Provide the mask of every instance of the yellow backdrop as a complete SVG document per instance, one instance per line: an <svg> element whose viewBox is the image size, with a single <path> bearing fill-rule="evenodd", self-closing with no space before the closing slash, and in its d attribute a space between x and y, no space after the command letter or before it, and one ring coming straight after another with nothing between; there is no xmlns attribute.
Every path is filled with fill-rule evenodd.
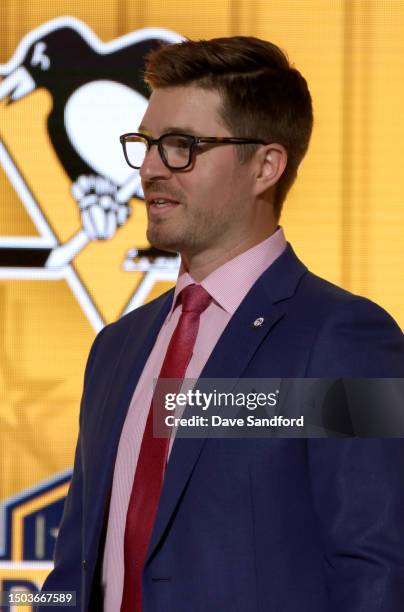
<svg viewBox="0 0 404 612"><path fill-rule="evenodd" d="M8 64L24 35L51 19L68 14L81 20L105 43L145 27L160 27L190 38L243 34L266 38L281 46L308 80L314 101L315 125L311 146L285 207L282 223L298 255L315 273L383 305L404 328L404 190L403 171L404 115L402 108L404 97L404 2L373 0L211 0L120 0L101 2L86 0L0 0L0 65ZM50 502L63 499L74 450L83 371L88 350L101 321L114 320L139 287L143 287L141 301L150 299L171 284L172 274L159 274L145 287L143 272L122 269L122 258L130 246L146 247L144 210L140 199L132 198L133 216L112 240L88 244L74 259L71 276L3 267L0 271L0 439L1 467L0 498L3 502L0 531L0 590L21 580L39 585L49 567L48 554L41 549L39 533ZM78 212L69 190L70 181L49 145L45 120L53 104L49 92L39 89L10 106L4 98L0 103L0 136L2 145L0 164L0 247L42 235L27 209L29 197L34 197L57 242L64 244L81 229ZM28 515L28 505L35 518L34 552L24 553L24 530L20 518ZM12 174L11 167L22 173L28 194L15 187L20 179ZM37 562L23 560L32 553Z"/></svg>

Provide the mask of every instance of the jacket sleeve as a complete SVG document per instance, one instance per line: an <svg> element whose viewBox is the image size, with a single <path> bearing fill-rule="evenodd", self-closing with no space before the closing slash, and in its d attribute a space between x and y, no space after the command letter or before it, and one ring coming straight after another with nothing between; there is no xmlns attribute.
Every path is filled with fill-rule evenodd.
<svg viewBox="0 0 404 612"><path fill-rule="evenodd" d="M82 562L81 538L82 522L82 472L80 439L79 435L76 451L73 474L65 504L61 523L56 543L54 557L54 568L45 580L42 591L74 591L76 595L76 609L81 610L82 576L83 567ZM59 611L58 607L39 606L39 610ZM61 607L60 612L66 609Z"/></svg>
<svg viewBox="0 0 404 612"><path fill-rule="evenodd" d="M329 596L328 612L402 612L404 599L404 440L375 437L373 428L373 437L355 438L308 439L307 443L310 480L313 502L318 518L324 553L324 570ZM348 379L346 388L351 395L356 388L354 378L368 378L369 385L362 383L369 392L378 385L377 378L389 378L388 385L396 378L398 383L393 387L402 393L402 385L398 379L404 377L404 337L396 322L382 309L364 298L353 298L348 304L331 312L318 333L317 342L313 345L311 362L306 376L340 376ZM354 400L360 403L362 420L371 417L365 395ZM380 410L386 412L387 408L381 399ZM384 394L384 402L388 402L389 394Z"/></svg>
<svg viewBox="0 0 404 612"><path fill-rule="evenodd" d="M403 608L404 592L404 440L388 439L333 438L308 440L308 456L313 503L318 517L324 553L324 568L329 597L329 606L325 612L401 612Z"/></svg>
<svg viewBox="0 0 404 612"><path fill-rule="evenodd" d="M81 446L81 435L79 431L75 455L73 473L68 493L65 502L63 514L55 547L54 558L54 568L47 577L41 591L76 591L76 607L71 609L82 610L83 584L83 574L85 570L82 552L82 540L83 482L82 457ZM93 343L87 363L84 379L84 391L90 377L97 347L104 330L102 330ZM64 612L66 607L50 606L37 606L38 612L46 610L57 612ZM80 414L80 427L82 420L82 408Z"/></svg>

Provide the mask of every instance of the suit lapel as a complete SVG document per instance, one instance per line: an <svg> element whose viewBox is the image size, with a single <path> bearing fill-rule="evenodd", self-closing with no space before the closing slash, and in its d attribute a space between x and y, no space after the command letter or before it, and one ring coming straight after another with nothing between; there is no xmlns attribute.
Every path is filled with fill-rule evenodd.
<svg viewBox="0 0 404 612"><path fill-rule="evenodd" d="M240 378L262 343L277 323L285 316L287 308L287 300L293 296L299 281L307 269L297 258L289 244L287 249L263 274L254 285L229 322L207 362L200 378ZM166 473L158 511L150 543L147 560L150 558L161 538L192 473L193 469L207 438L178 438L174 442ZM254 321L263 317L262 325L254 326Z"/></svg>

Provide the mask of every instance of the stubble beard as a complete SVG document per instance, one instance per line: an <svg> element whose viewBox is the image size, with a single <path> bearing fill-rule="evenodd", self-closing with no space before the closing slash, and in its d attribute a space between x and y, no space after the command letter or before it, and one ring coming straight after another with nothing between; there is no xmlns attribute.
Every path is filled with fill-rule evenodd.
<svg viewBox="0 0 404 612"><path fill-rule="evenodd" d="M192 222L188 225L187 223L174 225L174 220L168 220L163 219L150 221L149 219L146 235L148 240L154 247L171 252L183 253L192 251L199 245L197 223L195 226ZM182 203L180 206L184 206Z"/></svg>
<svg viewBox="0 0 404 612"><path fill-rule="evenodd" d="M182 211L187 218L178 220L177 224L173 225L174 220L165 220L165 219L149 221L146 234L148 240L154 247L192 257L204 251L220 247L233 216L238 214L237 204L233 209L216 210L215 214L211 212L199 211L192 210L192 216L186 204L179 204L184 207Z"/></svg>
<svg viewBox="0 0 404 612"><path fill-rule="evenodd" d="M164 222L153 221L151 224L150 221L147 228L146 235L147 239L152 246L166 251L173 252L179 252L178 247L178 239L174 236L165 230L163 226Z"/></svg>

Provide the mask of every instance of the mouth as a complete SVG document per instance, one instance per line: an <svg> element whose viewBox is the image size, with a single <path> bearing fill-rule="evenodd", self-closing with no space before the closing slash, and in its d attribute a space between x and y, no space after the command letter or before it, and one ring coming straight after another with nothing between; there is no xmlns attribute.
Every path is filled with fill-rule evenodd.
<svg viewBox="0 0 404 612"><path fill-rule="evenodd" d="M170 211L179 206L179 202L169 198L161 197L159 198L148 198L146 201L147 207L150 215L158 215L165 214Z"/></svg>

